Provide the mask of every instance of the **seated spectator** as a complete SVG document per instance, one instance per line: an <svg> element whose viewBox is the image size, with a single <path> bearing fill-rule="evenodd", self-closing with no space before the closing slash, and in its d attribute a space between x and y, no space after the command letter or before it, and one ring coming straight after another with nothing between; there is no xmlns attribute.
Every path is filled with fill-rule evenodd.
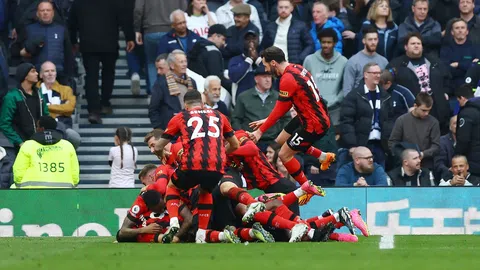
<svg viewBox="0 0 480 270"><path fill-rule="evenodd" d="M195 33L199 36L206 39L208 36L209 31L209 27L217 23L217 18L214 12L210 12L206 0L192 0L188 7L186 11L186 16L187 28Z"/></svg>
<svg viewBox="0 0 480 270"><path fill-rule="evenodd" d="M138 177L141 182L144 186L147 186L151 184L155 183L156 179L156 173L157 165L151 164L146 164L140 172L139 171Z"/></svg>
<svg viewBox="0 0 480 270"><path fill-rule="evenodd" d="M30 140L25 141L21 147L16 159L13 167L14 177L14 184L13 188L29 189L36 188L73 188L77 186L79 182L79 163L74 147L67 141L62 139L62 134L56 130L57 121L49 116L41 116L37 122L37 131Z"/></svg>
<svg viewBox="0 0 480 270"><path fill-rule="evenodd" d="M438 121L432 116L429 113L433 105L433 101L431 96L424 92L420 92L415 99L414 108L412 111L401 116L396 121L390 136L388 143L390 149L395 155L393 149L397 143L408 143L417 145L421 153L420 153L422 165L421 167L433 170L433 157L438 153L440 145L440 131Z"/></svg>
<svg viewBox="0 0 480 270"><path fill-rule="evenodd" d="M21 56L25 59L34 64L37 70L40 70L41 65L46 61L50 61L54 63L57 68L58 78L59 82L66 85L69 77L73 76L74 59L72 52L72 45L69 37L67 28L62 24L58 23L53 20L54 14L53 4L46 0L39 2L37 9L37 13L38 21L27 25L24 33L17 38L16 45L12 49L12 55L17 56Z"/></svg>
<svg viewBox="0 0 480 270"><path fill-rule="evenodd" d="M254 121L267 118L273 110L280 93L272 88L272 76L265 69L263 65L260 65L255 71L254 76L255 86L245 91L238 96L237 102L232 114L232 118L231 120L232 126L235 130L242 129L249 132L253 131L248 124ZM268 145L272 144L278 135L289 121L291 119L288 112L276 124L265 133L257 144L261 150L265 150Z"/></svg>
<svg viewBox="0 0 480 270"><path fill-rule="evenodd" d="M225 50L223 52L224 57L228 60L232 57L239 55L243 52L244 44L244 36L248 33L252 32L259 36L259 30L250 20L250 5L245 4L241 4L234 7L232 11L234 14L235 25L227 28L227 38Z"/></svg>
<svg viewBox="0 0 480 270"><path fill-rule="evenodd" d="M230 0L216 10L216 15L218 20L217 23L224 25L227 29L237 24L234 19L234 13L233 8L244 4L245 0ZM250 8L249 16L249 20L257 27L259 32L260 40L262 39L263 35L262 27L259 15L257 9L253 5L247 4Z"/></svg>
<svg viewBox="0 0 480 270"><path fill-rule="evenodd" d="M479 52L475 45L469 40L467 38L468 33L467 24L463 19L454 19L451 24L451 33L453 37L452 41L443 44L440 51L440 58L449 69L450 73L452 76L452 81L450 93L455 89L464 83L465 76L468 70L473 64L479 60Z"/></svg>
<svg viewBox="0 0 480 270"><path fill-rule="evenodd" d="M383 70L380 77L380 86L385 90L391 95L394 118L395 119L408 112L414 105L415 96L411 92L410 90L399 84L395 83L395 79L398 74L394 68Z"/></svg>
<svg viewBox="0 0 480 270"><path fill-rule="evenodd" d="M116 129L114 139L115 147L110 148L108 160L111 170L109 185L109 188L135 188L135 180L134 175L136 167L136 163L138 158L138 152L132 143L132 132L130 128L126 127L120 127Z"/></svg>
<svg viewBox="0 0 480 270"><path fill-rule="evenodd" d="M329 14L330 11L328 6L323 2L317 1L313 3L312 14L313 20L311 24L310 34L313 40L315 46L314 50L317 51L321 48L321 44L318 38L318 34L322 29L332 28L336 32L338 41L335 45L335 50L341 54L343 46L342 43L342 33L345 29L342 21L335 17L330 17Z"/></svg>
<svg viewBox="0 0 480 270"><path fill-rule="evenodd" d="M474 175L469 172L469 165L466 157L461 155L456 155L452 158L451 163L452 165L449 171L445 173L440 181L439 186L480 186L480 178Z"/></svg>
<svg viewBox="0 0 480 270"><path fill-rule="evenodd" d="M458 6L460 13L460 18L467 22L468 31L467 38L469 40L475 45L480 45L480 17L474 13L475 6L475 2L479 2L472 0L458 0ZM444 35L444 43L452 42L452 23L455 18L451 19L447 24L445 30L443 31Z"/></svg>
<svg viewBox="0 0 480 270"><path fill-rule="evenodd" d="M456 142L457 115L450 118L450 126L449 124L450 131L449 133L440 137L440 149L437 155L434 156L434 170L433 172L436 179L440 180L442 176L449 172L451 165L451 161L454 155L454 149Z"/></svg>
<svg viewBox="0 0 480 270"><path fill-rule="evenodd" d="M291 63L302 64L306 57L314 52L314 46L313 41L305 24L303 21L296 20L292 18L293 5L290 0L280 0L277 7L279 16L275 22L270 22L264 32L264 37L262 41L262 47L265 48L272 46L278 47L284 51L286 56L286 60Z"/></svg>
<svg viewBox="0 0 480 270"><path fill-rule="evenodd" d="M336 179L335 186L349 186L360 187L375 186L387 186L387 178L383 167L373 161L373 156L370 150L365 147L356 147L352 154L353 161L346 164L339 168Z"/></svg>
<svg viewBox="0 0 480 270"><path fill-rule="evenodd" d="M152 90L152 94L149 106L149 116L151 123L154 128L158 128L165 129L170 119L177 113L184 109L183 97L187 91L196 90L197 88L195 81L186 75L187 67L187 58L185 53L181 50L175 50L169 54L167 60L170 70L165 76L159 76Z"/></svg>
<svg viewBox="0 0 480 270"><path fill-rule="evenodd" d="M77 149L81 141L80 135L73 129L73 121L71 116L75 109L76 101L76 97L70 87L62 85L56 80L56 66L51 62L47 61L41 65L40 76L41 80L36 84L36 88L41 89L42 93L43 99L47 104L49 112L51 117L57 120L57 129L62 131L66 140L67 140Z"/></svg>
<svg viewBox="0 0 480 270"><path fill-rule="evenodd" d="M339 41L336 32L331 28L327 28L319 31L318 38L322 45L320 50L308 56L304 61L303 65L311 74L318 88L321 89L321 93L323 98L327 103L330 116L333 126L338 126L340 123L340 106L344 98L344 95L342 91L342 85L344 69L347 62L347 59L338 52L333 49Z"/></svg>
<svg viewBox="0 0 480 270"><path fill-rule="evenodd" d="M413 14L406 18L404 22L400 24L398 31L398 51L401 55L407 49L400 46L403 44L410 33L418 33L422 38L423 45L425 54L433 53L437 55L440 48L442 36L440 24L432 18L428 16L429 6L428 0L413 0L412 5L412 10Z"/></svg>
<svg viewBox="0 0 480 270"><path fill-rule="evenodd" d="M273 163L273 158L275 154L281 147L281 145L275 142L269 145L268 146L265 152L265 156L267 157L268 163L269 161L272 165Z"/></svg>
<svg viewBox="0 0 480 270"><path fill-rule="evenodd" d="M5 96L1 107L0 130L17 149L27 140L29 140L36 130L36 124L40 117L44 115L49 115L48 108L43 99L40 89L35 88L35 85L38 81L38 74L34 66L29 63L23 63L17 67L15 78L18 84L18 88L11 89Z"/></svg>
<svg viewBox="0 0 480 270"><path fill-rule="evenodd" d="M157 57L155 61L155 65L157 72L157 77L159 76L166 75L169 71L169 67L167 63L167 60L168 54L162 54L158 56Z"/></svg>
<svg viewBox="0 0 480 270"><path fill-rule="evenodd" d="M221 90L221 79L214 75L211 75L205 78L203 96L205 108L213 109L217 110L229 118L230 114L226 105L223 101L220 100Z"/></svg>
<svg viewBox="0 0 480 270"><path fill-rule="evenodd" d="M377 30L378 34L378 44L376 50L376 52L390 61L394 57L395 49L397 44L398 26L393 22L392 11L390 7L389 1L385 0L376 0L371 6L367 15L367 21L363 22L362 28L371 26L375 26ZM357 40L362 40L362 32L361 30L357 36ZM358 51L363 49L360 42L358 42Z"/></svg>
<svg viewBox="0 0 480 270"><path fill-rule="evenodd" d="M430 174L429 170L421 167L421 162L420 155L418 151L414 149L405 149L401 155L402 165L387 173L393 186L414 186L418 187L423 186L433 186L435 185L432 179L430 179Z"/></svg>
<svg viewBox="0 0 480 270"><path fill-rule="evenodd" d="M11 144L9 140L4 136L2 132L0 132L0 189L5 189L10 188L13 182L13 172L12 168L15 160L16 154L16 150L13 144Z"/></svg>
<svg viewBox="0 0 480 270"><path fill-rule="evenodd" d="M193 48L194 44L201 39L201 37L187 28L185 13L181 10L177 9L170 14L170 17L172 29L160 38L157 47L157 55L174 52L172 51L177 50L181 50L186 53L187 53Z"/></svg>
<svg viewBox="0 0 480 270"><path fill-rule="evenodd" d="M363 78L364 74L364 66L368 63L372 62L377 63L381 70L382 70L387 66L388 62L385 57L381 56L376 52L378 44L378 33L376 29L372 26L363 30L363 37L362 41L364 45L364 49L353 56L348 60L345 69L343 79L343 90L345 97L352 90L358 87Z"/></svg>

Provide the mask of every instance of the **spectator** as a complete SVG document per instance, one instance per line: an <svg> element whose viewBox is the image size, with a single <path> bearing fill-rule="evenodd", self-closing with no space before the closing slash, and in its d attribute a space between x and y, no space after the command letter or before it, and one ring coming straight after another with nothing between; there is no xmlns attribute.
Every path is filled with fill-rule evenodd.
<svg viewBox="0 0 480 270"><path fill-rule="evenodd" d="M255 86L245 91L238 96L237 103L232 114L232 125L235 130L242 129L246 131L253 131L248 124L251 122L267 118L272 111L280 93L272 88L272 77L265 69L263 65L260 65L255 71L254 76ZM265 133L257 144L262 150L266 149L268 145L272 144L278 135L290 119L288 112L284 117L283 117L270 129Z"/></svg>
<svg viewBox="0 0 480 270"><path fill-rule="evenodd" d="M217 9L216 14L219 24L223 24L227 29L237 24L234 20L234 15L233 8L239 5L243 5L245 1L241 0L230 0L222 6ZM250 8L249 16L249 20L258 28L260 39L261 40L263 36L262 28L261 23L257 9L253 5L247 4Z"/></svg>
<svg viewBox="0 0 480 270"><path fill-rule="evenodd" d="M107 0L102 1L92 0L78 0L73 3L70 14L69 21L69 26L72 43L75 49L81 51L86 72L85 85L85 90L89 115L88 121L93 124L101 124L102 120L99 114L112 114L112 108L110 102L114 84L115 74L115 65L118 57L119 27L121 27L125 35L126 43L126 51L131 52L135 46L135 37L132 25L129 24L128 17L123 15L126 10L126 8L121 1ZM101 75L102 84L101 87L101 96L99 96L99 85L100 63L102 68ZM77 33L80 40L80 47L77 41Z"/></svg>
<svg viewBox="0 0 480 270"><path fill-rule="evenodd" d="M272 165L273 163L273 159L276 151L277 152L281 147L281 145L275 142L269 145L268 146L265 152L265 156L267 157L268 163L269 161Z"/></svg>
<svg viewBox="0 0 480 270"><path fill-rule="evenodd" d="M167 32L171 30L171 25L170 12L177 9L186 10L187 6L187 1L183 0L164 0L160 1L156 0L135 0L134 17L134 21L133 25L137 44L146 46L144 48L147 67L147 92L150 92L157 78L155 70L156 57L158 56L157 51L157 47L161 39Z"/></svg>
<svg viewBox="0 0 480 270"><path fill-rule="evenodd" d="M14 187L23 189L42 188L73 188L77 186L79 182L79 163L74 147L67 141L62 139L62 134L56 130L57 121L49 116L41 116L37 122L37 132L21 146L13 167L14 177Z"/></svg>
<svg viewBox="0 0 480 270"><path fill-rule="evenodd" d="M362 41L364 45L364 49L353 56L348 60L345 69L343 79L343 90L345 97L353 89L357 88L363 78L364 74L364 66L368 63L372 62L377 63L379 67L383 70L387 66L388 62L384 57L376 53L378 42L378 33L376 29L372 26L363 30L363 37Z"/></svg>
<svg viewBox="0 0 480 270"><path fill-rule="evenodd" d="M367 147L372 151L375 162L385 168L385 153L388 149L384 146L388 140L393 126L393 120L391 116L391 96L385 91L381 91L378 86L380 78L381 70L377 64L372 62L365 65L363 71L365 84L359 86L348 94L345 98L342 104L341 115L341 140L343 147L348 149L353 152L352 148L363 146Z"/></svg>
<svg viewBox="0 0 480 270"><path fill-rule="evenodd" d="M393 149L397 143L408 143L416 145L421 152L420 154L422 163L422 167L433 171L433 157L438 153L440 146L440 134L439 123L434 117L429 114L433 104L433 100L431 96L424 92L420 92L415 99L414 108L412 111L401 116L396 121L388 142L389 147L393 154L399 156Z"/></svg>
<svg viewBox="0 0 480 270"><path fill-rule="evenodd" d="M130 128L126 127L120 127L116 129L114 140L115 146L110 149L108 158L111 169L109 188L134 188L135 186L134 172L135 172L138 153L137 149L132 145L132 132Z"/></svg>
<svg viewBox="0 0 480 270"><path fill-rule="evenodd" d="M460 13L460 18L467 22L468 32L467 39L471 41L475 45L480 45L480 17L474 13L475 5L474 0L459 0L458 5ZM456 19L447 18L451 19L447 24L445 29L443 33L444 33L444 42L452 42L452 22Z"/></svg>
<svg viewBox="0 0 480 270"><path fill-rule="evenodd" d="M417 150L413 149L405 149L401 155L402 165L394 169L387 174L391 180L392 186L414 186L418 187L423 186L433 186L435 185L432 179L430 179L430 174L429 170L421 167L421 162L420 155Z"/></svg>
<svg viewBox="0 0 480 270"><path fill-rule="evenodd" d="M220 78L214 75L211 75L205 78L203 97L205 108L213 109L217 110L228 117L231 116L226 105L223 101L220 100L221 90L221 82Z"/></svg>
<svg viewBox="0 0 480 270"><path fill-rule="evenodd" d="M158 77L159 76L166 75L169 71L169 66L168 68L167 60L168 54L164 54L157 56L157 57L155 61L155 65Z"/></svg>
<svg viewBox="0 0 480 270"><path fill-rule="evenodd" d="M480 186L480 178L470 173L469 168L469 164L466 157L462 155L456 155L452 158L451 163L452 165L449 171L445 174L443 176L440 182L439 186Z"/></svg>
<svg viewBox="0 0 480 270"><path fill-rule="evenodd" d="M445 30L446 25L450 19L459 17L459 1L441 0L436 0L434 1L429 1L429 6L428 13L433 19L439 23L442 30Z"/></svg>
<svg viewBox="0 0 480 270"><path fill-rule="evenodd" d="M398 27L393 20L392 13L390 6L389 1L385 0L376 0L372 5L369 10L367 16L367 21L363 22L362 28L373 26L375 26L377 30L378 34L378 43L377 47L376 52L390 61L394 57L395 50L397 43ZM362 32L361 30L357 36L357 40L362 40ZM358 50L362 49L360 42L358 42Z"/></svg>
<svg viewBox="0 0 480 270"><path fill-rule="evenodd" d="M187 29L186 22L186 18L185 13L181 10L178 9L173 11L170 15L170 19L172 24L172 29L163 36L160 39L157 46L157 55L174 52L172 51L176 50L181 50L187 53L192 49L195 43L201 39L197 34Z"/></svg>
<svg viewBox="0 0 480 270"><path fill-rule="evenodd" d="M408 39L410 33L418 33L422 38L423 45L424 45L426 54L433 53L437 55L441 44L441 39L442 37L440 24L432 18L428 16L429 4L428 0L413 0L412 7L413 15L408 16L402 24L400 24L398 32L398 51L403 54L403 52L407 49L400 46L405 43L405 39Z"/></svg>
<svg viewBox="0 0 480 270"><path fill-rule="evenodd" d="M240 55L233 57L229 62L228 66L228 70L229 76L232 81L232 103L235 107L237 97L243 92L250 88L254 87L255 83L254 78L254 70L262 64L262 59L259 55L257 50L259 41L257 33L253 31L248 31L244 36L244 53Z"/></svg>
<svg viewBox="0 0 480 270"><path fill-rule="evenodd" d="M2 53L5 54L8 47L9 41L9 24L14 24L15 14L15 9L18 8L18 2L13 0L4 0L0 2L0 9L2 13L1 17L0 18L0 48L2 49Z"/></svg>
<svg viewBox="0 0 480 270"><path fill-rule="evenodd" d="M40 117L44 115L49 115L48 108L42 97L40 90L34 87L38 80L38 74L34 66L29 63L23 63L17 67L15 78L18 84L18 88L11 89L4 98L1 108L0 126L0 130L17 149L27 140L29 140L36 130L36 124Z"/></svg>
<svg viewBox="0 0 480 270"><path fill-rule="evenodd" d="M73 91L70 87L62 85L56 80L56 74L57 74L55 65L51 62L47 61L41 65L40 76L41 80L36 84L36 88L41 90L44 102L46 103L51 117L57 120L57 129L62 131L64 134L64 138L67 140L77 149L81 141L80 135L76 131L72 129L73 123L71 116L75 109L76 101L76 97L73 93Z"/></svg>
<svg viewBox="0 0 480 270"><path fill-rule="evenodd" d="M0 189L5 189L10 188L13 182L13 172L12 168L15 160L16 154L16 150L13 144L6 138L2 132L0 132Z"/></svg>
<svg viewBox="0 0 480 270"><path fill-rule="evenodd" d="M330 17L329 14L330 11L328 6L324 2L318 1L313 3L312 14L313 20L311 24L310 34L313 40L315 47L315 51L317 51L321 48L321 44L318 38L318 34L322 29L331 28L336 32L338 41L335 46L335 50L341 54L342 54L343 45L342 44L342 33L345 29L342 21L335 17Z"/></svg>
<svg viewBox="0 0 480 270"><path fill-rule="evenodd" d="M312 38L304 22L292 19L292 12L294 8L290 0L280 0L277 7L279 16L275 22L270 22L264 32L264 37L262 41L262 47L265 48L272 46L278 47L284 51L286 56L286 60L291 63L302 64L306 57L314 52L314 46Z"/></svg>
<svg viewBox="0 0 480 270"><path fill-rule="evenodd" d="M50 61L56 64L59 80L63 84L67 84L69 76L73 76L74 59L72 52L72 45L69 37L67 28L62 24L53 21L54 13L53 3L43 0L37 5L37 21L26 26L25 32L18 36L16 44L12 49L13 56L20 56L34 64L37 70L40 70L40 66L46 61Z"/></svg>
<svg viewBox="0 0 480 270"><path fill-rule="evenodd" d="M4 50L0 48L0 105L3 98L6 93L8 92L9 86L8 87L9 81L9 68L7 60L7 56L4 52ZM0 46L2 45L0 41Z"/></svg>
<svg viewBox="0 0 480 270"><path fill-rule="evenodd" d="M197 88L195 81L187 76L187 61L186 54L181 50L175 50L169 54L167 60L170 70L165 76L159 76L152 91L151 101L149 107L149 116L151 123L154 128L160 128L165 129L168 122L174 115L184 109L183 97L187 91L196 90Z"/></svg>
<svg viewBox="0 0 480 270"><path fill-rule="evenodd" d="M380 78L380 83L381 87L385 90L391 95L393 111L393 119L396 119L402 115L408 112L414 105L415 96L411 92L410 90L401 85L397 84L395 79L398 74L394 68L390 68L382 71Z"/></svg>
<svg viewBox="0 0 480 270"><path fill-rule="evenodd" d="M423 52L422 40L419 33L411 33L404 38L404 44L406 55L401 56L394 59L389 63L388 68L393 67L397 71L396 82L410 90L415 97L421 92L427 92L433 99L433 107L430 113L439 121L442 134L448 133L448 123L450 115L450 110L447 96L449 81L449 72L444 68L442 63L437 59L431 56L426 56Z"/></svg>
<svg viewBox="0 0 480 270"><path fill-rule="evenodd" d="M470 85L466 84L458 88L455 93L459 102L461 108L458 116L458 121L456 133L455 155L463 155L467 157L470 165L470 172L474 175L480 177L480 103L480 99L476 98L473 98L473 93Z"/></svg>
<svg viewBox="0 0 480 270"><path fill-rule="evenodd" d="M333 126L338 126L340 121L340 106L343 100L344 96L341 88L342 84L344 69L347 62L347 59L338 52L333 49L339 41L336 32L331 28L327 28L319 31L318 38L322 45L320 50L306 58L303 65L312 75L317 86L321 91L323 99L327 101L328 109Z"/></svg>
<svg viewBox="0 0 480 270"><path fill-rule="evenodd" d="M438 154L434 156L434 175L435 179L440 180L442 176L449 172L451 165L451 161L454 155L454 150L456 142L457 115L451 117L449 126L450 132L447 134L440 137L440 149Z"/></svg>
<svg viewBox="0 0 480 270"><path fill-rule="evenodd" d="M440 51L440 57L444 64L448 67L452 77L451 89L453 90L463 84L465 76L468 70L473 64L479 60L479 52L475 45L469 40L467 38L468 33L467 24L463 19L454 19L451 24L451 33L453 37L452 41L443 44Z"/></svg>
<svg viewBox="0 0 480 270"><path fill-rule="evenodd" d="M386 174L383 167L373 161L374 157L369 149L365 147L356 147L352 154L353 161L346 164L339 168L336 180L336 186L352 186L356 187L379 186L388 186L387 181Z"/></svg>
<svg viewBox="0 0 480 270"><path fill-rule="evenodd" d="M146 164L140 172L139 171L138 177L141 182L144 186L147 186L156 182L156 173L157 165L151 164Z"/></svg>
<svg viewBox="0 0 480 270"><path fill-rule="evenodd" d="M195 33L201 37L207 39L209 31L209 27L217 23L217 18L214 12L210 12L206 0L192 0L187 9L186 14L187 28Z"/></svg>

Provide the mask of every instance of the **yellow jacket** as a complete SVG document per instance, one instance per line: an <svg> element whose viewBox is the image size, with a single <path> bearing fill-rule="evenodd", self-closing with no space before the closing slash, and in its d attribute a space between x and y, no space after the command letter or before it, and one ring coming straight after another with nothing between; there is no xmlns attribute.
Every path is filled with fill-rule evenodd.
<svg viewBox="0 0 480 270"><path fill-rule="evenodd" d="M56 80L53 85L51 90L59 93L62 104L55 105L51 104L48 105L48 109L51 117L55 118L59 116L71 116L75 108L76 102L76 97L73 93L73 90L69 86L65 86L58 83ZM41 89L41 85L42 81L39 81L36 85L38 89Z"/></svg>
<svg viewBox="0 0 480 270"><path fill-rule="evenodd" d="M77 186L79 181L79 162L74 148L70 142L62 139L62 134L57 131L49 130L42 132L38 132L33 135L31 140L26 141L21 147L13 166L14 182L16 188L73 188Z"/></svg>

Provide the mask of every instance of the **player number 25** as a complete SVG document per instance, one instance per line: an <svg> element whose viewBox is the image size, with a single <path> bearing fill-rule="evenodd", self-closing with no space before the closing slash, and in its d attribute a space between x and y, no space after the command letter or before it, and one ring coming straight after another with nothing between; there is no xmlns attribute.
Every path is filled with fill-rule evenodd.
<svg viewBox="0 0 480 270"><path fill-rule="evenodd" d="M315 82L310 79L307 82L307 84L311 89L313 93L315 96L315 98L317 102L321 100L320 99L318 91L318 87L317 87Z"/></svg>
<svg viewBox="0 0 480 270"><path fill-rule="evenodd" d="M195 116L195 117L190 118L187 123L187 126L190 127L194 126L194 130L191 137L191 140L198 138L202 138L206 136L206 132L200 132L201 129L203 125L203 120L199 117ZM208 129L207 135L211 137L218 138L220 135L220 130L217 123L221 120L217 117L211 116L209 118L209 127L211 127L216 131L212 132ZM196 122L195 126L193 123Z"/></svg>

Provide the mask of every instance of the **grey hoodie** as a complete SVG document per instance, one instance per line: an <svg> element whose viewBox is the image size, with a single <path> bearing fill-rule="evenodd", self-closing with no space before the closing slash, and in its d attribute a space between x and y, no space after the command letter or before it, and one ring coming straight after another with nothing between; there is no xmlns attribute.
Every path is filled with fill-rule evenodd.
<svg viewBox="0 0 480 270"><path fill-rule="evenodd" d="M344 69L347 62L346 58L336 51L335 50L333 56L328 62L321 54L321 49L305 58L303 66L311 73L322 96L328 103L329 108L340 105L344 97L342 90L342 85Z"/></svg>

